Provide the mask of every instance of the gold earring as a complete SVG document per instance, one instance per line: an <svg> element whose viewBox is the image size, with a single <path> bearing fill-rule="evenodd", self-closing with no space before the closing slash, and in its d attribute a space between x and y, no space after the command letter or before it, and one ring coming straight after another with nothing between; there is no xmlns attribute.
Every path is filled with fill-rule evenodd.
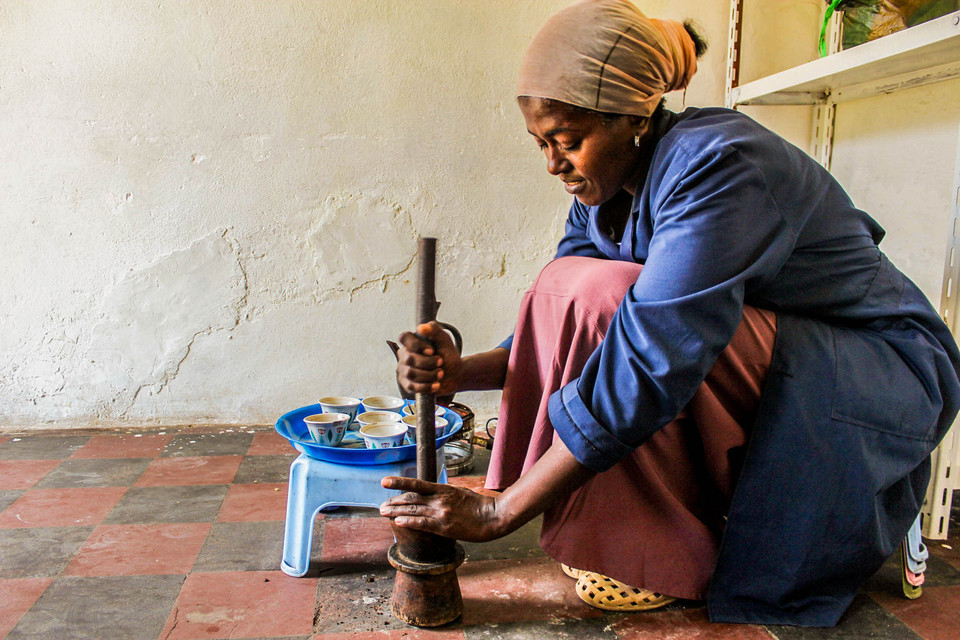
<svg viewBox="0 0 960 640"><path fill-rule="evenodd" d="M640 147L640 143L641 137L639 133L634 136L634 142L636 147Z"/></svg>

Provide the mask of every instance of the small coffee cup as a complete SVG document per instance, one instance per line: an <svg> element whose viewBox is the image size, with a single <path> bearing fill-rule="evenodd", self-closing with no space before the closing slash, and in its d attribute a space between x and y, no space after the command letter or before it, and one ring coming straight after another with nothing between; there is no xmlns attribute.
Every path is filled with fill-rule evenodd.
<svg viewBox="0 0 960 640"><path fill-rule="evenodd" d="M361 401L357 398L345 396L329 396L320 398L318 402L321 406L324 413L341 413L348 414L351 423L355 421L356 417Z"/></svg>
<svg viewBox="0 0 960 640"><path fill-rule="evenodd" d="M367 449L383 449L402 446L404 437L407 432L406 426L398 422L391 422L389 423L377 423L365 425L360 428L359 433L363 438Z"/></svg>
<svg viewBox="0 0 960 640"><path fill-rule="evenodd" d="M406 433L412 443L416 443L417 421L417 416L413 415L406 416L401 420L407 429ZM448 422L445 418L437 417L435 419L435 437L438 439L443 436L446 427Z"/></svg>
<svg viewBox="0 0 960 640"><path fill-rule="evenodd" d="M358 428L368 424L399 422L401 418L400 414L390 411L366 411L357 415L356 420L358 424Z"/></svg>
<svg viewBox="0 0 960 640"><path fill-rule="evenodd" d="M365 412L374 411L390 411L400 414L404 404L403 398L389 396L370 396L362 400L362 405Z"/></svg>
<svg viewBox="0 0 960 640"><path fill-rule="evenodd" d="M415 403L412 403L403 407L402 412L404 416L416 415L416 407ZM435 415L438 417L445 417L447 408L445 407L438 405L435 408Z"/></svg>
<svg viewBox="0 0 960 640"><path fill-rule="evenodd" d="M308 416L303 419L312 439L318 444L326 446L338 446L345 435L350 416L344 413L321 413Z"/></svg>

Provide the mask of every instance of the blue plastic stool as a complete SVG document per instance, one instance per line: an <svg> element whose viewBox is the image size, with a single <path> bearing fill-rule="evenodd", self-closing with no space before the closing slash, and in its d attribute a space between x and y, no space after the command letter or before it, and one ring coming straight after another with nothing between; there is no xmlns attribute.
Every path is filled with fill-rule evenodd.
<svg viewBox="0 0 960 640"><path fill-rule="evenodd" d="M380 483L382 478L388 476L417 477L416 460L366 466L337 464L320 460L302 454L291 463L281 569L285 574L295 577L302 577L307 573L310 561L314 520L320 510L328 507L345 506L378 508L383 501L401 492L383 488ZM447 479L442 448L437 451L437 466L440 483L446 483Z"/></svg>
<svg viewBox="0 0 960 640"><path fill-rule="evenodd" d="M926 560L930 555L922 540L921 529L922 515L918 515L901 546L901 582L904 596L909 599L918 599L922 594L922 585L924 581L924 573L926 569Z"/></svg>

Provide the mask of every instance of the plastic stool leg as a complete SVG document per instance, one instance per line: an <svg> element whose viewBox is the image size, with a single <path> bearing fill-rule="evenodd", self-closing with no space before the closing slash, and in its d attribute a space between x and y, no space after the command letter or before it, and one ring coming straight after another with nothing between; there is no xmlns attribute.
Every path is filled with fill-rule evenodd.
<svg viewBox="0 0 960 640"><path fill-rule="evenodd" d="M921 525L921 518L919 515L908 532L906 540L906 559L910 571L916 574L922 574L926 568L926 560L930 555L922 540Z"/></svg>
<svg viewBox="0 0 960 640"><path fill-rule="evenodd" d="M301 577L308 572L312 543L313 523L321 505L309 505L307 501L310 459L302 455L291 462L281 568L282 572L293 577Z"/></svg>
<svg viewBox="0 0 960 640"><path fill-rule="evenodd" d="M918 599L922 594L922 585L924 581L925 560L929 554L922 542L921 531L921 520L919 514L902 543L900 551L901 565L901 585L905 597L909 599Z"/></svg>
<svg viewBox="0 0 960 640"><path fill-rule="evenodd" d="M909 571L906 559L907 552L906 547L906 539L901 544L901 584L903 593L906 598L913 600L919 598L922 594L922 585L924 577L922 573L918 575Z"/></svg>
<svg viewBox="0 0 960 640"><path fill-rule="evenodd" d="M295 577L303 577L308 571L312 545L313 525L319 511L325 508L343 506L377 508L385 500L400 493L386 489L379 485L383 477L392 475L416 478L416 460L389 464L366 466L342 465L314 459L303 454L291 463L281 568L285 574ZM437 452L438 482L444 484L448 481L442 449Z"/></svg>

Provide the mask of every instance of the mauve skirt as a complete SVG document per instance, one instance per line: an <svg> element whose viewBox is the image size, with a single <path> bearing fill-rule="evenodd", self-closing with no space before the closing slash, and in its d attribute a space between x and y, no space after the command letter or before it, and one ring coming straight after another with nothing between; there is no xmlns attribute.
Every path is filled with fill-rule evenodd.
<svg viewBox="0 0 960 640"><path fill-rule="evenodd" d="M718 554L724 523L769 365L776 333L776 315L770 311L745 306L740 326L690 402L675 420L666 425L629 456L550 508L544 515L540 544L549 556L572 567L602 573L627 584L686 599L703 600ZM512 346L486 488L501 490L511 485L544 454L556 437L547 414L548 397L578 376L588 358L600 344L612 318L628 288L636 282L642 267L634 263L568 256L549 263L523 298Z"/></svg>

